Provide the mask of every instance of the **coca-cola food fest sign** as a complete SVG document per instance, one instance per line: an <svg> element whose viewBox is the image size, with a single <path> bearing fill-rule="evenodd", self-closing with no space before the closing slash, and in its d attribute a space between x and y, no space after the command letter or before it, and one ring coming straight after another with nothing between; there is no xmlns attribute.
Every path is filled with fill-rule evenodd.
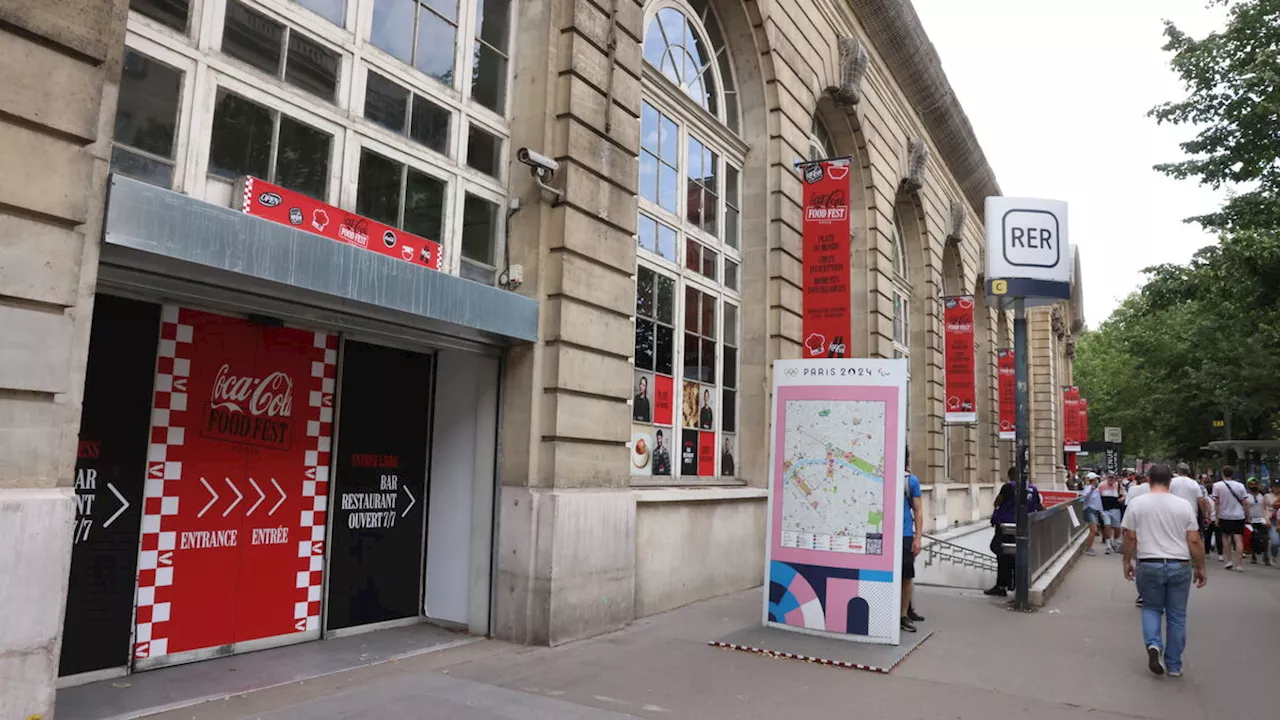
<svg viewBox="0 0 1280 720"><path fill-rule="evenodd" d="M974 296L944 297L945 351L945 390L946 402L944 422L952 424L977 423L975 367L974 330Z"/></svg>
<svg viewBox="0 0 1280 720"><path fill-rule="evenodd" d="M442 261L439 243L318 201L306 196L251 176L241 179L242 211L247 214L297 228L335 241L354 246L419 266L440 270Z"/></svg>
<svg viewBox="0 0 1280 720"><path fill-rule="evenodd" d="M803 182L803 284L802 329L805 358L849 358L848 342L852 332L851 293L850 216L849 195L851 162L848 157L807 163L800 166Z"/></svg>
<svg viewBox="0 0 1280 720"><path fill-rule="evenodd" d="M229 363L223 363L217 372L202 421L201 435L207 438L287 450L292 436L291 418L294 393L294 380L285 372L273 371L262 377L234 374Z"/></svg>

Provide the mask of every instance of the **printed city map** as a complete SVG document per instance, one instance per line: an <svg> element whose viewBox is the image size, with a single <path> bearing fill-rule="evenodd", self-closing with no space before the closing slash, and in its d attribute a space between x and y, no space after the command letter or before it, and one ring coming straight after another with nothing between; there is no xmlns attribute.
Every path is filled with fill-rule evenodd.
<svg viewBox="0 0 1280 720"><path fill-rule="evenodd" d="M781 544L785 547L880 556L883 549L885 426L886 403L875 401L787 400L785 404L785 418L783 458Z"/></svg>

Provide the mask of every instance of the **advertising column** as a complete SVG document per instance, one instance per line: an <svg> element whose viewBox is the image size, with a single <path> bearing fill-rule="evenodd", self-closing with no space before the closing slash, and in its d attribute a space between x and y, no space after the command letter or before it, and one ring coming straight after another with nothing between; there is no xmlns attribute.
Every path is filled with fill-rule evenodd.
<svg viewBox="0 0 1280 720"><path fill-rule="evenodd" d="M282 636L318 637L336 352L334 335L274 326L168 305L163 310L155 382L139 562L134 659L139 668L234 652L247 642Z"/></svg>
<svg viewBox="0 0 1280 720"><path fill-rule="evenodd" d="M974 330L974 298L970 296L944 297L945 359L945 390L946 402L944 424L971 424L977 422L976 397Z"/></svg>
<svg viewBox="0 0 1280 720"><path fill-rule="evenodd" d="M901 563L903 524L906 360L776 360L774 366L769 523L763 616L766 625L853 641L886 644L899 643Z"/></svg>
<svg viewBox="0 0 1280 720"><path fill-rule="evenodd" d="M802 329L806 358L844 358L849 356L848 341L852 331L850 220L849 205L850 157L802 164L801 168L803 180L803 280Z"/></svg>

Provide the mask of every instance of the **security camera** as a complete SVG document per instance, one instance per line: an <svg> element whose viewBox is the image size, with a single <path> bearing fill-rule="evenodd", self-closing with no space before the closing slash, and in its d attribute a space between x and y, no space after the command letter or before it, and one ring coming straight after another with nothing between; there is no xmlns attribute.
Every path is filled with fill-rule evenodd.
<svg viewBox="0 0 1280 720"><path fill-rule="evenodd" d="M540 178L545 178L551 176L557 171L559 166L557 161L523 147L518 149L517 154L517 160L531 167L531 172L536 176Z"/></svg>

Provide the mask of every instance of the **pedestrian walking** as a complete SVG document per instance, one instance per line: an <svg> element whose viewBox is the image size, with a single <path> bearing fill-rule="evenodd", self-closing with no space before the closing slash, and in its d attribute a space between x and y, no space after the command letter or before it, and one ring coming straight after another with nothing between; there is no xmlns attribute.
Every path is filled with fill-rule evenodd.
<svg viewBox="0 0 1280 720"><path fill-rule="evenodd" d="M910 471L910 453L908 448L904 453L907 485L904 489L904 511L902 557L901 568L902 574L900 610L901 609L900 629L907 632L918 632L914 623L924 621L924 617L916 613L913 604L913 582L915 575L915 557L920 553L923 531L922 491L919 479Z"/></svg>
<svg viewBox="0 0 1280 720"><path fill-rule="evenodd" d="M1010 467L1007 473L1008 480L1002 487L994 501L991 522L995 531L989 546L997 560L997 576L995 586L984 591L985 595L1004 597L1011 590L1015 589L1015 557L1003 552L1003 535L1001 529L1001 524L1017 522L1016 499L1017 467ZM1037 487L1028 480L1026 501L1028 513L1044 510L1042 499ZM1096 474L1089 474L1096 478Z"/></svg>
<svg viewBox="0 0 1280 720"><path fill-rule="evenodd" d="M1172 678L1183 675L1183 654L1186 644L1186 615L1192 579L1197 587L1203 587L1207 581L1201 537L1192 506L1169 491L1172 474L1165 465L1156 465L1148 473L1149 492L1131 500L1123 524L1124 537L1123 556L1124 576L1135 581L1142 600L1142 633L1148 657L1148 668L1157 676L1167 672Z"/></svg>
<svg viewBox="0 0 1280 720"><path fill-rule="evenodd" d="M1216 553L1219 562L1225 562L1222 551L1221 532L1218 520L1216 504L1212 491L1214 482L1213 473L1208 473L1202 479L1202 491L1206 499L1208 519L1204 534L1204 541L1207 553Z"/></svg>
<svg viewBox="0 0 1280 720"><path fill-rule="evenodd" d="M1107 475L1099 485L1098 492L1101 497L1103 506L1103 534L1106 554L1120 551L1121 537L1122 505L1124 493L1119 481L1114 475Z"/></svg>
<svg viewBox="0 0 1280 720"><path fill-rule="evenodd" d="M1242 571L1243 553L1243 534L1247 512L1246 508L1248 501L1245 485L1234 479L1234 467L1225 465L1221 470L1222 479L1214 484L1213 495L1217 507L1219 527L1222 535L1221 540L1226 553L1226 569Z"/></svg>
<svg viewBox="0 0 1280 720"><path fill-rule="evenodd" d="M1092 549L1095 538L1099 533L1099 527L1102 522L1103 505L1098 490L1099 476L1095 473L1091 472L1086 475L1087 485L1079 492L1084 499L1084 518L1088 528L1088 535L1084 552L1085 555L1095 556L1097 552Z"/></svg>
<svg viewBox="0 0 1280 720"><path fill-rule="evenodd" d="M1250 552L1250 562L1254 565L1258 564L1258 556L1261 555L1266 566L1271 566L1271 557L1268 551L1270 542L1270 529L1268 521L1268 516L1270 512L1270 504L1266 502L1267 495L1262 494L1260 484L1256 478L1250 478L1248 482L1249 517L1252 533Z"/></svg>

